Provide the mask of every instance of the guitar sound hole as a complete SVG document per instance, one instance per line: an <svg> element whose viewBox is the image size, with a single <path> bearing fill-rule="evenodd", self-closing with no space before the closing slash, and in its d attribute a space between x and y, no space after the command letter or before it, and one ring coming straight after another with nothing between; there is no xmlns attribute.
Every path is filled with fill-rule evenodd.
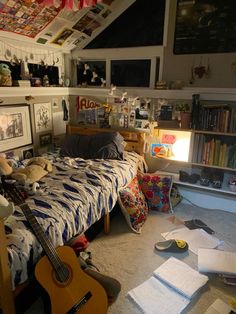
<svg viewBox="0 0 236 314"><path fill-rule="evenodd" d="M71 273L69 268L66 264L62 264L62 265L57 267L56 272L56 280L60 282L60 283L64 283L68 281L70 277L70 273Z"/></svg>

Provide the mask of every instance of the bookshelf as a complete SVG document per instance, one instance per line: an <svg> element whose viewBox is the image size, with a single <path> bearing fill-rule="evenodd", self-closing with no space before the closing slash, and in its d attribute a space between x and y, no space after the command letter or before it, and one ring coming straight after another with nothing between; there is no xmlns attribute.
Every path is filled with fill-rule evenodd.
<svg viewBox="0 0 236 314"><path fill-rule="evenodd" d="M174 173L174 181L179 185L186 187L193 187L197 189L233 195L236 193L230 190L228 186L228 182L231 176L236 175L236 93L226 97L226 101L222 100L221 96L215 95L212 98L209 94L201 99L201 94L197 94L193 91L192 97L189 101L192 105L192 128L188 130L191 134L191 139L187 148L188 152L188 160L175 158L173 151L173 156L164 156L169 163L175 161L177 173ZM224 178L220 188L213 187L211 183L205 186L198 181L197 183L192 183L180 181L178 173L182 169L190 175L195 173L201 176L203 172L208 172L210 178ZM157 127L157 138L164 146L166 142L162 142L163 138L163 133L168 138L173 132L182 134L187 131L180 128L165 128ZM186 145L180 148L180 154L186 152ZM173 146L178 142L178 137L182 137L177 135L176 142ZM170 99L175 99L174 94ZM184 164L179 162L185 161Z"/></svg>

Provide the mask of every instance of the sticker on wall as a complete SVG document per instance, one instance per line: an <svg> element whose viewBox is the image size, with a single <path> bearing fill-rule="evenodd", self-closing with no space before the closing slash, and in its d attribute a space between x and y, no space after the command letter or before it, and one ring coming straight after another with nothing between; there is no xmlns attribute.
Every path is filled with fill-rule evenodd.
<svg viewBox="0 0 236 314"><path fill-rule="evenodd" d="M36 103L38 104L34 104L34 109L35 125L36 133L45 131L49 131L52 130L52 116L51 103Z"/></svg>

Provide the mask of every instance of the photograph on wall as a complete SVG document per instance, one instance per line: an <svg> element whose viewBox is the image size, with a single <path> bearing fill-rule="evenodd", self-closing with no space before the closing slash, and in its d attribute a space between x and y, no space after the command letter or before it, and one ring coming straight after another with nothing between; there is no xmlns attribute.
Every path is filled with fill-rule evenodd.
<svg viewBox="0 0 236 314"><path fill-rule="evenodd" d="M51 103L38 103L34 104L34 109L35 125L36 133L45 131L49 131L52 130L52 114Z"/></svg>
<svg viewBox="0 0 236 314"><path fill-rule="evenodd" d="M39 135L39 143L41 147L51 145L52 143L52 133L46 133L48 134L43 134Z"/></svg>
<svg viewBox="0 0 236 314"><path fill-rule="evenodd" d="M9 105L5 106L0 106L0 143L1 151L4 151L30 144L32 143L31 126L29 107L28 105L18 105L14 106Z"/></svg>
<svg viewBox="0 0 236 314"><path fill-rule="evenodd" d="M73 30L67 28L65 29L61 32L53 39L51 43L56 44L60 46L62 46L70 36L74 33Z"/></svg>
<svg viewBox="0 0 236 314"><path fill-rule="evenodd" d="M172 145L171 144L157 143L152 143L151 146L151 156L156 157L161 157L168 158L173 156L172 147Z"/></svg>
<svg viewBox="0 0 236 314"><path fill-rule="evenodd" d="M22 156L23 161L25 159L29 159L33 157L34 155L34 151L32 146L31 148L27 148L27 149L21 151L22 155Z"/></svg>
<svg viewBox="0 0 236 314"><path fill-rule="evenodd" d="M76 30L84 33L89 36L91 36L93 31L99 27L101 26L101 24L99 20L97 19L96 15L91 12L88 12L80 19L79 20L72 28Z"/></svg>
<svg viewBox="0 0 236 314"><path fill-rule="evenodd" d="M216 53L231 52L236 52L236 36L235 31L236 25L236 21L234 12L236 11L236 1L234 0L221 1L201 0L192 1L184 0L178 0L177 6L174 42L174 54Z"/></svg>

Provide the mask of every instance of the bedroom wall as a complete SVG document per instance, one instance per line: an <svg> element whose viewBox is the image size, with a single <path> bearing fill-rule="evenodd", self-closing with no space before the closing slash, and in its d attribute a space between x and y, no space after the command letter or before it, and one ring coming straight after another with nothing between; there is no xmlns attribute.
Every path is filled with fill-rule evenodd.
<svg viewBox="0 0 236 314"><path fill-rule="evenodd" d="M31 126L32 134L32 144L14 149L10 149L9 151L15 153L13 154L21 159L23 155L23 151L33 148L36 155L41 154L45 152L54 145L60 145L61 141L65 135L63 134L54 136L55 125L53 124L58 123L64 124L67 123L62 120L63 114L62 100L64 98L67 104L69 110L69 101L68 96L63 96L55 94L54 96L53 94L49 96L35 96L30 100L26 100L24 96L19 96L5 97L1 98L4 102L0 104L0 108L5 105L11 105L28 104L30 107ZM35 119L34 110L34 104L41 104L44 103L51 103L51 109L52 117L51 115L52 123L52 129L50 130L39 132L36 133ZM51 134L52 136L52 144L43 146L40 145L40 135ZM54 121L54 116L56 115L57 120ZM1 142L0 145L0 152L2 152L1 147ZM55 107L55 101L58 104Z"/></svg>
<svg viewBox="0 0 236 314"><path fill-rule="evenodd" d="M184 86L197 87L214 87L218 88L223 87L228 88L232 88L236 87L236 72L231 65L236 62L236 53L193 54L175 55L173 52L174 41L175 23L175 19L177 0L172 0L168 2L170 6L168 21L167 40L167 44L164 51L163 79L167 81L178 80L184 81ZM190 84L191 74L191 67L199 65L201 63L206 66L208 65L208 61L209 59L210 74L207 79L204 75L203 78L196 78L194 84Z"/></svg>

